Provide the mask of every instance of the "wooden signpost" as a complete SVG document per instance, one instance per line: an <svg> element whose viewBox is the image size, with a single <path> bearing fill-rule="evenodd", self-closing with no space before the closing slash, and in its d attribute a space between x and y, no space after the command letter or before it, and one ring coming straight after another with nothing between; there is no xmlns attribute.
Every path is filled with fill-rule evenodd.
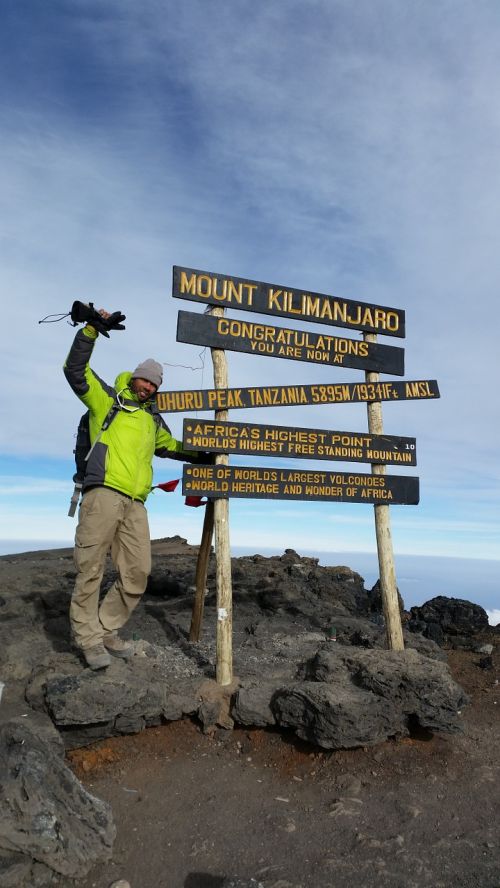
<svg viewBox="0 0 500 888"><path fill-rule="evenodd" d="M185 465L183 473L183 492L187 495L205 495L214 506L217 568L217 681L223 685L232 683L232 606L228 506L230 497L370 503L374 505L379 569L388 648L400 651L404 646L398 601L388 505L419 503L419 478L386 474L386 464L416 465L416 439L384 435L381 401L433 399L441 397L436 380L380 381L380 372L404 376L404 349L378 344L377 334L399 337L405 336L405 316L403 311L236 277L174 266L173 296L207 305L209 315L179 311L177 341L211 347L214 364L214 389L157 393L157 408L162 412L215 411L214 421L184 419L184 449L214 451L215 465ZM365 370L365 382L228 388L225 349L272 357ZM299 406L366 402L368 413L368 433L229 422L228 410L272 406ZM229 453L274 457L371 463L371 473L250 466L229 466ZM225 317L224 307L363 331L363 340L358 340Z"/></svg>
<svg viewBox="0 0 500 888"><path fill-rule="evenodd" d="M216 681L223 686L231 684L232 678L232 589L228 499L216 498L214 505L214 524L216 555L216 587L217 609L216 658ZM212 355L215 388L226 388L228 384L228 372L225 351L213 347ZM217 454L215 458L215 466L210 468L224 471L228 469L229 458L227 454ZM215 413L215 421L226 421L228 414L224 409ZM214 316L223 316L225 309L217 307L211 310Z"/></svg>
<svg viewBox="0 0 500 888"><path fill-rule="evenodd" d="M340 501L362 503L419 504L419 479L411 476L377 475L362 473L302 470L288 468L270 469L254 466L216 466L195 464L183 466L183 494L219 498L236 497L243 498Z"/></svg>
<svg viewBox="0 0 500 888"><path fill-rule="evenodd" d="M231 422L203 421L187 418L183 424L183 449L195 451L204 450L218 453L249 454L277 457L284 457L409 465L416 466L416 439L412 438L305 428Z"/></svg>
<svg viewBox="0 0 500 888"><path fill-rule="evenodd" d="M416 400L426 400L440 398L437 380L423 380L401 381L397 380L372 383L363 382L276 386L268 386L241 388L159 391L156 396L156 405L160 412L179 412L245 409L272 406L303 406L381 401Z"/></svg>
<svg viewBox="0 0 500 888"><path fill-rule="evenodd" d="M404 650L404 644L402 626L399 608L398 594L393 551L389 507L380 503L375 505L374 509L379 571L381 594L385 622L387 642L390 650ZM367 403L368 424L369 432L378 435L383 434L382 407L380 402ZM372 464L372 475L374 479L387 478L385 465L377 464ZM378 385L379 381L379 374L366 372L366 384ZM365 340L374 341L377 335L370 333L364 333Z"/></svg>
<svg viewBox="0 0 500 888"><path fill-rule="evenodd" d="M283 286L183 267L174 266L172 295L177 298L212 305L222 306L285 318L349 328L398 337L405 337L405 311L367 303L341 299L330 295L311 292Z"/></svg>
<svg viewBox="0 0 500 888"><path fill-rule="evenodd" d="M178 315L177 341L264 356L351 368L358 368L404 376L404 348L374 344L363 341L288 328L276 327L259 323L180 311Z"/></svg>

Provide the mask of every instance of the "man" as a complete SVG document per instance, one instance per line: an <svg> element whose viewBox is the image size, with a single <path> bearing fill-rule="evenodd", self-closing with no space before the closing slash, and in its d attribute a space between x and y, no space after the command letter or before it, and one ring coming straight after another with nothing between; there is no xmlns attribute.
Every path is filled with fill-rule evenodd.
<svg viewBox="0 0 500 888"><path fill-rule="evenodd" d="M109 666L112 655L126 659L133 654L133 648L118 636L118 630L125 624L144 593L151 568L151 549L147 513L144 504L152 485L152 461L154 455L196 461L200 455L183 453L181 442L173 438L155 407L154 396L162 381L162 364L148 358L132 372L124 372L117 377L114 387L109 386L90 369L89 362L98 333L96 327L89 323L77 333L64 366L64 373L72 389L89 410L90 437L92 444L82 489L82 499L75 539L74 557L77 574L70 610L70 622L75 643L81 650L88 666L94 670ZM99 592L109 548L118 576L99 607ZM98 313L105 321L112 316L102 308ZM112 405L116 411L109 422Z"/></svg>

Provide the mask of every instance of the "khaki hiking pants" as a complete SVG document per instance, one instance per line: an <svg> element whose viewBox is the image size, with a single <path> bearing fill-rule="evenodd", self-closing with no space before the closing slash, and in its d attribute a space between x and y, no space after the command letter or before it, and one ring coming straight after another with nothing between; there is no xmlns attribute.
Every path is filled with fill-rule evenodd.
<svg viewBox="0 0 500 888"><path fill-rule="evenodd" d="M125 624L144 593L151 568L151 548L147 513L143 502L133 500L109 488L97 487L84 494L79 511L79 522L76 530L74 556L77 575L70 608L70 623L75 642L83 650L100 643L105 635L119 629ZM107 554L110 549L113 563L118 572L118 576L99 606L99 594Z"/></svg>

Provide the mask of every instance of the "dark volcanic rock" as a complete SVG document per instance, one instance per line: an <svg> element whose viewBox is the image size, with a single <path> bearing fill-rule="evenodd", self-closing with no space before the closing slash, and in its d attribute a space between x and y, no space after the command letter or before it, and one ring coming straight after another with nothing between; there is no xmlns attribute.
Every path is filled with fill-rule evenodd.
<svg viewBox="0 0 500 888"><path fill-rule="evenodd" d="M451 734L461 729L459 718L460 711L468 702L468 697L451 676L446 664L434 661L412 650L399 651L361 651L344 654L344 660L355 684L381 698L390 700L393 707L405 719L409 718L423 727ZM323 653L318 656L312 670L317 680L327 681L325 670L330 668L328 662L332 658Z"/></svg>
<svg viewBox="0 0 500 888"><path fill-rule="evenodd" d="M222 883L220 888L264 888L261 882L257 882L254 878L248 879L242 879L231 877L226 877Z"/></svg>
<svg viewBox="0 0 500 888"><path fill-rule="evenodd" d="M215 563L211 558L207 583L204 638L196 645L187 641L192 607L192 588L196 559L183 540L160 542L162 554L154 556L152 574L143 605L134 613L127 631L146 640L132 643L137 653L129 663L115 660L108 669L97 674L83 668L80 659L70 647L40 658L26 689L26 697L34 708L48 713L63 735L66 747L74 747L115 734L138 732L147 726L193 714L197 715L205 729L220 719L219 707L199 698L199 687L204 679L214 677L215 633L210 627L216 616L214 588ZM362 578L346 566L322 567L315 558L301 558L294 550L286 550L283 555L269 558L256 555L231 560L235 603L233 628L234 670L241 684L232 702L231 718L244 725L290 725L293 715L284 713L283 690L311 681L302 664L314 662L316 655L336 659L342 686L354 696L349 705L343 691L344 712L347 723L369 689L355 686L348 660L365 651L382 654L386 645L384 618L374 611L374 595L365 591ZM344 733L320 731L316 742L345 745L363 744L404 730L396 725L394 712L388 714L384 695L379 694L378 709L371 697L369 711L360 715L359 732L349 726ZM45 574L49 607L36 597L36 611L63 620L68 590L54 591L54 579ZM429 662L446 658L435 643L419 634L405 632L405 644ZM368 728L364 723L378 712L382 726ZM16 675L22 676L33 662L31 653L27 663L18 665ZM108 565L103 584L105 589L113 579L112 565ZM11 646L8 653L14 665L18 651ZM432 715L436 728L444 721ZM71 582L65 562L63 576ZM300 717L296 728L305 732ZM44 631L44 645L51 644ZM454 711L450 711L450 723L454 723Z"/></svg>
<svg viewBox="0 0 500 888"><path fill-rule="evenodd" d="M37 674L34 689L28 688L28 698L31 693L39 698L57 727L61 730L67 747L73 747L113 735L138 732L149 726L181 718L185 715L196 713L199 705L198 691L203 675L196 665L179 650L171 645L159 651L152 645L141 643L142 653L149 650L149 656L134 657L132 661L113 660L109 668L98 672L85 669L69 675Z"/></svg>
<svg viewBox="0 0 500 888"><path fill-rule="evenodd" d="M4 888L18 888L18 886L25 884L27 879L31 878L32 858L25 855L0 851L0 885Z"/></svg>
<svg viewBox="0 0 500 888"><path fill-rule="evenodd" d="M364 746L409 733L415 725L446 732L459 729L458 711L466 699L447 671L446 655L432 639L448 633L458 640L471 625L482 629L488 622L481 607L434 598L431 609L413 614L413 626L427 633L404 631L406 651L388 652L377 587L367 593L361 576L345 566L322 567L317 559L301 557L292 550L271 558L256 555L232 559L234 683L222 696L214 687L217 613L214 557L209 562L202 638L197 644L189 642L197 552L179 538L153 544L153 567L146 594L123 631L135 654L129 662L114 660L107 669L97 673L88 670L70 638L68 612L74 577L70 551L31 553L0 560L5 568L0 603L0 662L5 689L0 718L13 706L1 734L0 765L8 788L0 796L3 818L0 834L0 884L36 888L55 870L65 876L79 875L109 851L113 832L108 809L87 794L61 763L61 744L48 724L49 716L68 749L193 714L208 732L215 726L275 726L294 730L298 736L325 748ZM102 589L108 589L116 575L108 559Z"/></svg>
<svg viewBox="0 0 500 888"><path fill-rule="evenodd" d="M4 852L0 848L0 885L4 888L47 888L54 883L54 870L34 860L30 857L26 855L14 853Z"/></svg>
<svg viewBox="0 0 500 888"><path fill-rule="evenodd" d="M364 588L362 577L347 567L323 567L318 565L318 559L299 556L294 550L286 550L284 555L267 558L258 555L236 559L238 573L234 582L235 589L244 587L248 593L253 591L259 608L268 613L295 613L313 618L317 625L325 625L325 619L333 614L359 613L368 614L369 606L368 594Z"/></svg>
<svg viewBox="0 0 500 888"><path fill-rule="evenodd" d="M374 613L383 614L383 609L382 594L380 580L377 581L368 594L370 612ZM404 611L404 603L398 588L397 590L397 594L400 613L402 615Z"/></svg>
<svg viewBox="0 0 500 888"><path fill-rule="evenodd" d="M418 726L450 733L461 730L459 719L461 708L469 701L462 690L452 679L445 665L425 658L415 651L389 652L358 650L352 653L339 648L321 652L303 668L304 682L280 689L271 697L270 706L278 725L294 728L299 737L327 748L344 748L375 744L390 737L409 735L411 727Z"/></svg>
<svg viewBox="0 0 500 888"><path fill-rule="evenodd" d="M276 720L270 704L276 691L276 683L272 681L265 681L258 685L243 686L237 690L231 710L231 715L236 722L243 725L262 727L276 725Z"/></svg>
<svg viewBox="0 0 500 888"><path fill-rule="evenodd" d="M388 702L370 695L340 678L327 684L319 682L305 682L277 691L273 697L271 704L275 717L276 723L283 727L292 728L300 738L325 748L347 748L377 744L398 732L391 717L391 708Z"/></svg>
<svg viewBox="0 0 500 888"><path fill-rule="evenodd" d="M53 871L71 877L84 876L96 862L108 859L111 854L115 831L109 806L87 793L53 748L42 741L24 725L6 723L0 729L0 848L3 856L4 884L9 885L9 879L17 877L16 888L25 885L29 888L38 882L26 881L33 878L32 862L36 861Z"/></svg>
<svg viewBox="0 0 500 888"><path fill-rule="evenodd" d="M146 594L154 596L159 596L169 598L174 598L186 594L195 577L194 568L186 574L181 582L177 575L168 567L161 568L157 566L154 571L150 576L147 583Z"/></svg>
<svg viewBox="0 0 500 888"><path fill-rule="evenodd" d="M410 632L419 632L439 645L458 642L458 646L468 646L467 641L477 634L488 631L489 625L487 613L482 607L466 600L437 596L420 606L411 608L408 628Z"/></svg>

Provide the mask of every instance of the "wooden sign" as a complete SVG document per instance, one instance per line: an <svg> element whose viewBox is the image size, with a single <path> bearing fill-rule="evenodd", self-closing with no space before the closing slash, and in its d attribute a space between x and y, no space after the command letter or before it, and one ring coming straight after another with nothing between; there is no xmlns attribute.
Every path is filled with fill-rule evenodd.
<svg viewBox="0 0 500 888"><path fill-rule="evenodd" d="M209 411L227 409L244 409L275 406L300 406L385 401L436 399L440 397L437 380L424 380L402 381L396 380L373 383L369 382L256 387L250 388L231 388L196 390L159 391L156 396L156 406L160 412L176 412Z"/></svg>
<svg viewBox="0 0 500 888"><path fill-rule="evenodd" d="M404 349L396 347L288 328L276 327L259 323L180 311L178 316L177 341L258 355L351 368L358 368L376 372L393 373L397 376L404 376Z"/></svg>
<svg viewBox="0 0 500 888"><path fill-rule="evenodd" d="M340 501L356 503L379 504L417 504L419 500L419 477L321 471L307 471L288 468L270 469L261 467L217 465L185 465L183 471L183 494L219 498L235 497L242 498Z"/></svg>
<svg viewBox="0 0 500 888"><path fill-rule="evenodd" d="M183 267L173 266L173 297L208 304L245 310L277 317L294 319L399 337L405 337L405 311L362 302L340 299L332 296L220 274Z"/></svg>
<svg viewBox="0 0 500 888"><path fill-rule="evenodd" d="M272 457L286 457L391 464L416 465L416 443L415 438L382 435L378 436L362 433L257 424L252 425L226 421L202 421L195 419L185 419L183 425L183 448L188 451L205 450L224 453L261 455Z"/></svg>

